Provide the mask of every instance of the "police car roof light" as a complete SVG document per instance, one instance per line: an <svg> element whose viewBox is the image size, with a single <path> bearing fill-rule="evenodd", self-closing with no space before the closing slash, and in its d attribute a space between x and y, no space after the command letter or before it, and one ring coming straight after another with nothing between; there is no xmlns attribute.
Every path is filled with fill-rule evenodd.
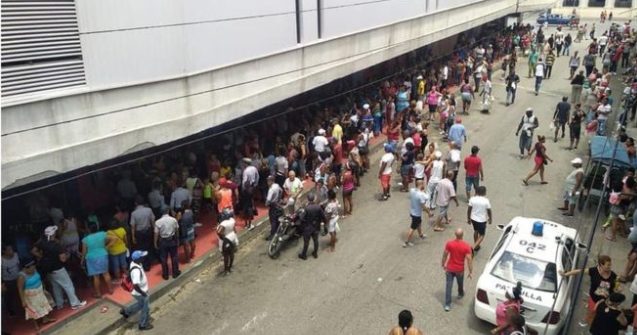
<svg viewBox="0 0 637 335"><path fill-rule="evenodd" d="M532 231L531 234L535 236L539 236L539 237L543 236L543 231L544 225L541 221L537 221L533 223Z"/></svg>

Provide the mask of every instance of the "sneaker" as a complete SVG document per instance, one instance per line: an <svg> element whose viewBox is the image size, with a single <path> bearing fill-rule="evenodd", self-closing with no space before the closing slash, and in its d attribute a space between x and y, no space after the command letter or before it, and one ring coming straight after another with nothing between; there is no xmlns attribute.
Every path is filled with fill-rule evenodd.
<svg viewBox="0 0 637 335"><path fill-rule="evenodd" d="M445 305L444 308L445 311L448 312L450 311L450 306L449 305Z"/></svg>
<svg viewBox="0 0 637 335"><path fill-rule="evenodd" d="M423 233L423 234L419 236L421 239L425 239L427 236L427 235Z"/></svg>
<svg viewBox="0 0 637 335"><path fill-rule="evenodd" d="M403 245L403 247L413 247L414 245L413 243L409 242L404 242Z"/></svg>
<svg viewBox="0 0 637 335"><path fill-rule="evenodd" d="M119 313L124 319L128 319L130 315L126 314L127 313L123 310L125 309L120 309Z"/></svg>
<svg viewBox="0 0 637 335"><path fill-rule="evenodd" d="M141 326L138 328L140 331L144 331L153 329L154 327L153 325L149 324L149 325L142 327Z"/></svg>
<svg viewBox="0 0 637 335"><path fill-rule="evenodd" d="M72 306L71 307L72 310L74 310L84 307L87 303L87 301L81 301L78 305Z"/></svg>
<svg viewBox="0 0 637 335"><path fill-rule="evenodd" d="M620 220L625 221L626 219L625 215L621 214L618 216Z"/></svg>
<svg viewBox="0 0 637 335"><path fill-rule="evenodd" d="M255 226L253 225L251 225L246 228L248 229L246 230L251 231L255 229Z"/></svg>
<svg viewBox="0 0 637 335"><path fill-rule="evenodd" d="M64 308L64 306L62 305L57 306L56 304L55 309L60 310Z"/></svg>

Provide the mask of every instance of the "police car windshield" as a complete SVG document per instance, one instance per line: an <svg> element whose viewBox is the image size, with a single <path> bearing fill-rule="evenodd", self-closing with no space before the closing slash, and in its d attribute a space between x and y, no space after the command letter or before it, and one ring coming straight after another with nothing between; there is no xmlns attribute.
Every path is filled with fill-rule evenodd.
<svg viewBox="0 0 637 335"><path fill-rule="evenodd" d="M500 258L492 270L491 275L515 285L519 280L525 288L548 292L556 292L557 282L556 268L555 263L550 263L526 257L509 251L505 251Z"/></svg>

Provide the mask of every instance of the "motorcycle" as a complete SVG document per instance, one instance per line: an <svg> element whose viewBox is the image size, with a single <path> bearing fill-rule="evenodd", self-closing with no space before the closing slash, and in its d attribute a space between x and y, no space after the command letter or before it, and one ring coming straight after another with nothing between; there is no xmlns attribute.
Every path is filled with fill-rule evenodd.
<svg viewBox="0 0 637 335"><path fill-rule="evenodd" d="M280 217L280 223L278 228L275 234L271 240L268 246L268 254L270 258L274 259L278 258L281 249L284 243L291 238L296 238L300 236L297 233L297 227L299 227L301 223L301 217L304 212L304 208L299 208L293 214L284 215Z"/></svg>

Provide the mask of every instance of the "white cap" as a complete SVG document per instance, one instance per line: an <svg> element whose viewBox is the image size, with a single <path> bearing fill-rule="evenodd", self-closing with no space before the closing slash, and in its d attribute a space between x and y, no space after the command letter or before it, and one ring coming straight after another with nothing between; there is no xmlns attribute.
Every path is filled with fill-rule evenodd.
<svg viewBox="0 0 637 335"><path fill-rule="evenodd" d="M440 158L442 157L442 153L439 151L435 151L434 156L435 154L435 157L439 159Z"/></svg>
<svg viewBox="0 0 637 335"><path fill-rule="evenodd" d="M318 130L318 134L320 135L324 135L326 131L325 130L321 128L321 129Z"/></svg>
<svg viewBox="0 0 637 335"><path fill-rule="evenodd" d="M580 158L578 157L574 159L571 162L571 164L581 164L579 165L583 164L583 160Z"/></svg>
<svg viewBox="0 0 637 335"><path fill-rule="evenodd" d="M531 111L532 113L533 109L532 107L528 107L526 110L527 112L530 111Z"/></svg>
<svg viewBox="0 0 637 335"><path fill-rule="evenodd" d="M370 108L370 105L368 104L364 104L363 106L363 110L364 109L366 110Z"/></svg>

